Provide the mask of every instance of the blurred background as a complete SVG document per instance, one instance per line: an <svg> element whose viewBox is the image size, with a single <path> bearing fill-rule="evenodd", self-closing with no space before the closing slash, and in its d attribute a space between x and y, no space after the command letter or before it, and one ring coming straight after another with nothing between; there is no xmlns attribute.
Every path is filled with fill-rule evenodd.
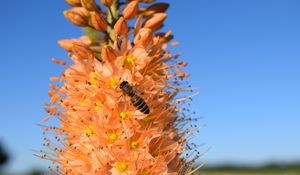
<svg viewBox="0 0 300 175"><path fill-rule="evenodd" d="M200 171L207 175L228 174L300 174L300 36L300 0L183 0L171 1L165 0L171 4L164 30L172 29L176 41L182 43L172 51L184 51L183 59L189 61L189 67L185 70L193 74L189 79L191 84L200 94L194 98L192 109L200 116L206 116L197 123L201 126L207 124L195 138L194 142L205 145L198 150L204 154L200 160L206 164L206 168ZM1 58L0 81L1 106L0 129L0 174L40 174L47 170L48 162L32 156L34 150L42 149L42 130L36 125L47 115L43 110L43 103L49 100L47 94L50 76L58 75L62 68L50 62L52 57L67 60L67 53L57 45L57 40L65 38L76 38L83 34L82 30L74 26L64 18L63 11L70 7L62 0L31 0L23 1L12 0L1 2L0 21L1 26L0 31L1 35L0 50Z"/></svg>

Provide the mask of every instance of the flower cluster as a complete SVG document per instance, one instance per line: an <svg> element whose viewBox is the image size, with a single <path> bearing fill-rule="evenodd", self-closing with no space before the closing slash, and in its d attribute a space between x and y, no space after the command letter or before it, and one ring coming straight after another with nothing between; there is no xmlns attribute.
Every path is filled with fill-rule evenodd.
<svg viewBox="0 0 300 175"><path fill-rule="evenodd" d="M119 175L180 175L192 173L192 165L198 157L193 144L188 143L197 127L188 125L191 121L185 104L192 96L177 97L183 91L191 91L190 87L184 85L183 79L190 75L181 71L188 63L177 60L181 53L173 55L166 49L169 42L173 45L177 45L177 42L170 42L173 38L171 32L158 32L167 16L165 12L170 5L166 3L156 3L151 0L130 0L123 2L116 0L101 0L98 4L93 0L65 0L73 7L63 13L75 25L86 28L89 36L83 36L78 39L70 39L60 40L59 44L69 52L69 57L73 62L69 65L63 61L53 59L54 62L64 66L66 70L58 77L50 77L51 81L58 82L50 84L49 96L51 97L50 102L45 104L49 116L44 119L45 123L53 116L60 122L60 126L52 126L42 125L45 135L44 144L50 151L41 150L39 156L50 161L54 164L48 168L55 174L80 175L104 175L108 174ZM144 100L149 110L149 114L141 112L133 103L132 96L128 95L120 88L120 84L126 81L132 88L132 93ZM54 132L55 138L51 137Z"/></svg>

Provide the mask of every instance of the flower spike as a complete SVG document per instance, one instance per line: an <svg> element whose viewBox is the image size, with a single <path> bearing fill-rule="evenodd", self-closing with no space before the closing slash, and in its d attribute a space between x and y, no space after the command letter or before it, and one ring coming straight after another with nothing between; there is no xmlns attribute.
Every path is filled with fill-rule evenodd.
<svg viewBox="0 0 300 175"><path fill-rule="evenodd" d="M80 174L93 175L189 175L196 171L192 167L200 155L196 150L197 146L189 141L199 129L190 123L196 120L187 108L194 94L193 89L183 80L191 75L186 72L187 62L180 59L181 53L173 54L167 46L177 46L178 42L171 40L175 37L169 32L160 31L167 16L168 3L154 3L154 0L129 0L125 1L113 0L64 0L73 7L64 12L65 17L78 27L84 27L87 35L76 39L65 39L58 41L59 46L66 50L71 61L63 61L53 58L53 62L63 66L65 70L58 76L56 75L50 78L49 102L45 103L45 109L47 116L43 117L41 126L45 135L44 144L46 151L41 150L35 155L44 159L51 161L50 171L55 174L61 174L76 175ZM55 119L60 123L57 127L46 124Z"/></svg>

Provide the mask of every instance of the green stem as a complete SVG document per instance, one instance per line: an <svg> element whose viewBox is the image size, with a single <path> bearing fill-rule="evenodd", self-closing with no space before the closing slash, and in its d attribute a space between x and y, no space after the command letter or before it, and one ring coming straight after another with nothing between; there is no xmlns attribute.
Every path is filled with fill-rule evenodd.
<svg viewBox="0 0 300 175"><path fill-rule="evenodd" d="M118 0L114 0L113 5L107 9L109 10L108 17L108 23L112 25L109 25L108 27L108 31L107 29L108 36L110 39L110 43L112 46L115 36L114 25L118 19L119 17L118 2L119 4Z"/></svg>

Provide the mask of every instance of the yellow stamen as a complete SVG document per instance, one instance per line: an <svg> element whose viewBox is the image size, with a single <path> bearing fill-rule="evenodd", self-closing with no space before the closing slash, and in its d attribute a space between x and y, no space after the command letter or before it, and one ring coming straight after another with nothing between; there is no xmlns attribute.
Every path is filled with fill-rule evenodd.
<svg viewBox="0 0 300 175"><path fill-rule="evenodd" d="M127 54L125 61L126 65L132 65L134 62L136 58L131 54L129 54L128 56Z"/></svg>
<svg viewBox="0 0 300 175"><path fill-rule="evenodd" d="M120 113L120 118L124 120L127 120L129 117L127 113L123 111L123 112Z"/></svg>
<svg viewBox="0 0 300 175"><path fill-rule="evenodd" d="M89 102L88 101L86 98L84 99L78 103L80 104L78 105L85 105Z"/></svg>
<svg viewBox="0 0 300 175"><path fill-rule="evenodd" d="M128 164L125 162L117 162L116 169L120 172L122 173L127 171L128 167Z"/></svg>
<svg viewBox="0 0 300 175"><path fill-rule="evenodd" d="M111 133L107 135L107 139L111 142L115 142L118 138L118 135L114 132Z"/></svg>
<svg viewBox="0 0 300 175"><path fill-rule="evenodd" d="M89 79L90 84L92 85L96 85L98 81L97 80L97 73L95 72L91 72L89 75L90 78Z"/></svg>
<svg viewBox="0 0 300 175"><path fill-rule="evenodd" d="M139 145L140 144L136 141L132 141L130 144L130 148L133 149L137 148Z"/></svg>
<svg viewBox="0 0 300 175"><path fill-rule="evenodd" d="M119 85L119 79L115 78L111 78L110 81L110 85L113 87Z"/></svg>
<svg viewBox="0 0 300 175"><path fill-rule="evenodd" d="M99 99L96 103L95 109L97 112L101 110L102 108L102 103Z"/></svg>
<svg viewBox="0 0 300 175"><path fill-rule="evenodd" d="M91 137L95 136L94 127L93 126L89 126L85 128L85 133L87 137Z"/></svg>
<svg viewBox="0 0 300 175"><path fill-rule="evenodd" d="M146 123L149 123L153 121L153 118L147 117L146 117L142 120Z"/></svg>
<svg viewBox="0 0 300 175"><path fill-rule="evenodd" d="M138 174L140 175L150 175L149 171L145 170L144 170L140 173Z"/></svg>

